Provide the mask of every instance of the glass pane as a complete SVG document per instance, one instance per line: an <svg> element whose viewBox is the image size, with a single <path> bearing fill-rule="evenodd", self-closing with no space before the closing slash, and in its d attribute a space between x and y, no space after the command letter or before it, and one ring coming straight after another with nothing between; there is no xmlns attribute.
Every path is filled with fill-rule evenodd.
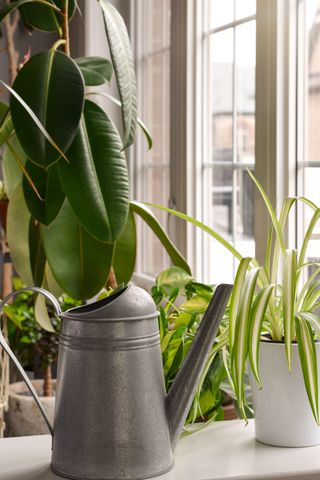
<svg viewBox="0 0 320 480"><path fill-rule="evenodd" d="M232 162L233 136L233 29L228 30L211 35L210 42L210 91L212 96L210 118L212 126L211 129L211 161L221 162Z"/></svg>
<svg viewBox="0 0 320 480"><path fill-rule="evenodd" d="M161 2L154 0L144 0L139 3L141 7L139 11L144 29L141 33L141 42L137 43L142 47L137 54L138 73L137 77L139 105L139 113L150 130L153 140L153 148L148 151L145 138L139 128L137 135L137 153L134 160L134 197L142 201L164 205L168 205L170 193L170 170L169 166L170 144L170 16L171 0L165 0ZM138 233L137 272L154 276L171 264L160 243L143 221L137 221ZM166 229L167 215L159 210L153 210L155 215Z"/></svg>
<svg viewBox="0 0 320 480"><path fill-rule="evenodd" d="M234 0L209 0L210 22L210 30L232 22L234 19Z"/></svg>
<svg viewBox="0 0 320 480"><path fill-rule="evenodd" d="M232 241L233 203L233 170L231 165L224 167L207 168L204 173L204 222L220 234L231 243ZM233 256L222 246L215 240L204 234L204 259L203 263L204 271L204 281L215 283L232 281L233 267L234 263Z"/></svg>
<svg viewBox="0 0 320 480"><path fill-rule="evenodd" d="M236 10L235 12L235 16L236 20L244 18L248 16L253 16L256 12L256 0L236 0L235 3Z"/></svg>
<svg viewBox="0 0 320 480"><path fill-rule="evenodd" d="M320 0L306 0L301 2L301 19L298 40L299 44L298 71L298 136L298 194L303 195L312 200L316 205L320 206L320 170L318 162L320 161L319 123L320 101L320 45L319 41L320 29ZM311 208L300 206L298 210L298 242L300 246L312 215ZM307 260L320 261L319 241L320 235L320 224L318 223L313 231L307 252Z"/></svg>
<svg viewBox="0 0 320 480"><path fill-rule="evenodd" d="M236 134L237 156L237 162L249 164L253 165L254 161L255 127L255 37L255 20L236 27L236 53L235 57L236 65L236 111L237 115L236 120Z"/></svg>
<svg viewBox="0 0 320 480"><path fill-rule="evenodd" d="M253 182L246 171L235 171L235 184L234 193L235 197L234 201L235 217L235 246L240 251L243 256L250 256L254 255L255 248L254 241L254 202L255 188Z"/></svg>
<svg viewBox="0 0 320 480"><path fill-rule="evenodd" d="M170 261L165 251L160 242L150 229L143 224L142 232L143 238L143 250L141 250L141 264L142 272L148 275L157 276L164 268L170 264ZM169 166L160 168L151 166L148 168L144 168L143 177L145 188L145 194L143 200L149 202L160 204L167 204L169 196ZM152 211L167 231L167 222L168 216L165 212L157 211Z"/></svg>
<svg viewBox="0 0 320 480"><path fill-rule="evenodd" d="M144 44L145 54L150 53L169 46L170 44L170 30L171 8L171 0L162 0L161 2L157 0L143 0L142 5L142 15L143 27L145 34Z"/></svg>

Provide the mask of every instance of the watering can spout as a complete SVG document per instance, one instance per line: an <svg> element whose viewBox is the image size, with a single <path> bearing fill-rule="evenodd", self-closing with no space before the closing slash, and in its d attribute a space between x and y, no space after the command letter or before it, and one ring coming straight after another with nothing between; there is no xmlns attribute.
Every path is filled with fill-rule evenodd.
<svg viewBox="0 0 320 480"><path fill-rule="evenodd" d="M217 287L205 314L203 318L183 364L178 373L173 384L170 389L166 399L166 410L170 428L172 448L174 449L183 427L185 420L190 408L201 374L206 363L209 351L213 343L225 310L230 295L232 290L232 285L222 284Z"/></svg>

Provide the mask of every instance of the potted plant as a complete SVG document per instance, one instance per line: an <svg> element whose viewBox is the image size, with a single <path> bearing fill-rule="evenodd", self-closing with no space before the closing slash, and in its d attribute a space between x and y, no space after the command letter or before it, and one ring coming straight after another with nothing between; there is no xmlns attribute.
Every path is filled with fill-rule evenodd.
<svg viewBox="0 0 320 480"><path fill-rule="evenodd" d="M37 300L35 305L32 291L24 291L16 296L11 304L6 305L4 309L5 314L9 320L8 325L8 333L10 346L20 361L25 370L29 371L31 375L36 377L32 382L51 421L53 421L56 381L53 377L52 371L56 366L58 354L58 348L60 325L60 319L56 317L49 305L48 310L52 327L51 331L40 326L44 324L43 317L44 313L39 310L44 305ZM9 408L6 418L6 433L10 436L33 435L47 433L47 427L24 382L18 381L9 385ZM58 299L63 310L80 305L81 302L72 299L64 294ZM12 282L16 291L24 287L20 279L15 277ZM36 318L41 317L39 322Z"/></svg>
<svg viewBox="0 0 320 480"><path fill-rule="evenodd" d="M151 293L159 311L159 329L166 389L168 392L186 356L190 345L195 335L214 292L214 286L196 282L189 274L179 267L173 266L160 273L156 279L156 285L152 288ZM228 321L228 307L209 356L201 384L198 389L185 424L185 432L192 432L215 420L221 420L236 417L231 398L223 391L222 384L227 378L227 374L222 352L222 346L226 344L228 337L227 329Z"/></svg>
<svg viewBox="0 0 320 480"><path fill-rule="evenodd" d="M256 438L265 443L283 446L304 446L320 444L319 411L319 401L318 397L320 346L319 340L320 326L319 307L320 289L319 278L320 264L306 261L306 252L313 230L320 217L320 209L308 199L292 197L285 199L278 217L264 190L252 173L248 172L258 189L264 201L272 223L268 237L264 264L260 265L255 258L243 258L241 254L219 234L200 222L183 214L164 207L159 207L198 226L215 238L231 252L240 261L235 280L235 284L230 304L228 345L230 357L229 379L237 398L241 414L246 419L246 401L244 393L244 379L247 366L249 366L255 415ZM285 231L290 211L297 202L303 202L311 209L312 215L301 246L300 250L287 248L285 241ZM310 268L313 272L308 275Z"/></svg>
<svg viewBox="0 0 320 480"><path fill-rule="evenodd" d="M18 11L28 29L57 33L50 49L26 57L11 86L0 80L2 90L10 92L10 104L0 103L0 146L4 145L3 163L5 184L9 199L8 220L8 241L14 266L25 284L37 286L45 285L52 291L54 283L74 298L84 300L93 296L106 284L127 283L131 277L135 266L136 244L135 215L141 216L158 237L168 252L173 263L190 272L188 265L169 239L148 208L136 202L129 202L129 184L125 151L134 142L137 125L141 127L146 136L148 147L152 145L150 134L137 116L136 83L132 54L126 27L120 14L108 0L97 0L101 7L111 58L93 57L72 58L70 54L69 24L79 7L76 0L19 0L15 2L5 2L0 9L0 25L10 15ZM120 106L123 123L123 135L122 139L110 117L94 100L99 99L87 87L105 86L104 95ZM118 88L120 100L108 95L108 83L114 74Z"/></svg>

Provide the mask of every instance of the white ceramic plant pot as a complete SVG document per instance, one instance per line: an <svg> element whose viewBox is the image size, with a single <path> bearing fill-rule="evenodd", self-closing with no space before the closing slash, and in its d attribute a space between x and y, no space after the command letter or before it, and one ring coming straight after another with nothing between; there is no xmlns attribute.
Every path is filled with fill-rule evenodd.
<svg viewBox="0 0 320 480"><path fill-rule="evenodd" d="M17 382L9 386L9 408L6 417L6 435L11 436L18 436L33 435L48 434L49 432L44 420L32 396L27 393L28 391L24 382ZM50 423L53 424L54 412L54 408L55 396L50 397L40 397L43 406L48 416ZM42 395L43 384L43 380L39 379L40 380L32 380L32 383L39 395ZM54 392L56 387L56 381L53 379L53 386Z"/></svg>
<svg viewBox="0 0 320 480"><path fill-rule="evenodd" d="M283 343L261 342L260 347L260 357L259 362L260 372L263 388L259 388L251 372L249 373L253 399L255 422L255 431L256 439L266 444L290 447L305 447L320 444L320 428L316 423L313 416L305 388L297 344L292 344L292 371L289 373L285 352L285 347ZM320 343L316 343L316 349L319 367L318 374L318 383L320 379Z"/></svg>

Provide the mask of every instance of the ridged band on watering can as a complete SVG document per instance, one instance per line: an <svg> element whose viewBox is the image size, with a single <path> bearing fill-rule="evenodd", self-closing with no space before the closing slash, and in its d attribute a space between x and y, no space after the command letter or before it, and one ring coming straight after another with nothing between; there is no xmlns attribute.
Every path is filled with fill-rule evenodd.
<svg viewBox="0 0 320 480"><path fill-rule="evenodd" d="M56 473L67 478L87 480L136 480L159 475L171 469L173 464L173 451L190 407L201 374L224 312L232 287L228 285L219 285L216 290L183 363L167 396L165 392L156 308L149 294L138 287L130 286L110 297L90 305L70 310L62 314L62 333L60 339L52 462L52 469Z"/></svg>

